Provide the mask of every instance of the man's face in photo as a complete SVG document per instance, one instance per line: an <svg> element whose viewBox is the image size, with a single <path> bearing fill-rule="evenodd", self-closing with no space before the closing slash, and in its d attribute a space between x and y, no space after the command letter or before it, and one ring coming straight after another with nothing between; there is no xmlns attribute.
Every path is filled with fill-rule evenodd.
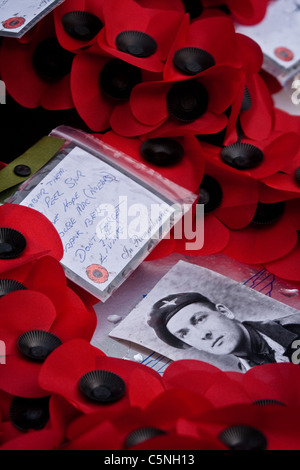
<svg viewBox="0 0 300 470"><path fill-rule="evenodd" d="M229 318L218 310L213 310L208 306L203 304L195 303L182 308L167 322L167 329L175 336L196 349L217 355L223 355L230 354L239 348L243 336L241 327L239 323ZM221 311L223 306L218 306Z"/></svg>

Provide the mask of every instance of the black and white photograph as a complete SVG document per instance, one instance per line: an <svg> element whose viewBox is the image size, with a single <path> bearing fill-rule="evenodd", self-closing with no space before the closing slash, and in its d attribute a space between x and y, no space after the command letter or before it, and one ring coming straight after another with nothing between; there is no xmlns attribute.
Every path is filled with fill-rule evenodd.
<svg viewBox="0 0 300 470"><path fill-rule="evenodd" d="M110 334L113 339L129 341L162 354L172 360L193 359L204 361L222 369L244 372L255 366L272 363L292 362L297 353L297 347L300 336L300 311L282 303L241 283L206 268L180 260L155 286L147 295Z"/></svg>

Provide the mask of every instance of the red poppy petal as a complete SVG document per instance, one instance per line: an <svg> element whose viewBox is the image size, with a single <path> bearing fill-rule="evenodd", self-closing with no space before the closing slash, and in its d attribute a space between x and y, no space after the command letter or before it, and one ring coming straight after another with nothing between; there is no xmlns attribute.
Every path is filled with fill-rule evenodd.
<svg viewBox="0 0 300 470"><path fill-rule="evenodd" d="M97 318L94 310L87 310L80 299L71 289L67 288L66 293L66 301L63 310L54 322L51 328L51 332L56 335L64 342L77 338L85 339L87 341L91 340L97 325Z"/></svg>
<svg viewBox="0 0 300 470"><path fill-rule="evenodd" d="M274 194L275 199L277 195L282 197L277 200L296 198L294 197L299 197L300 190L300 186L295 177L295 174L276 173L267 177L262 180L262 185L260 193L262 196L267 198L269 193Z"/></svg>
<svg viewBox="0 0 300 470"><path fill-rule="evenodd" d="M49 87L46 92L42 95L40 103L42 107L48 110L62 110L74 108L74 105L71 93L70 84L70 73L60 80Z"/></svg>
<svg viewBox="0 0 300 470"><path fill-rule="evenodd" d="M260 140L267 138L274 124L273 107L273 102L267 87L261 77L257 74L247 76L247 87L252 100L251 108L247 111L241 112L240 117L241 126L248 138Z"/></svg>
<svg viewBox="0 0 300 470"><path fill-rule="evenodd" d="M210 111L218 114L224 112L233 102L236 97L240 87L240 84L244 79L242 71L225 65L217 65L209 69L208 69L202 73L199 79L209 93L209 103L208 108Z"/></svg>
<svg viewBox="0 0 300 470"><path fill-rule="evenodd" d="M216 217L228 227L233 230L240 229L244 228L250 223L253 218L257 208L257 204L251 204L249 205L245 205L237 207L221 207L216 209L215 213Z"/></svg>
<svg viewBox="0 0 300 470"><path fill-rule="evenodd" d="M243 375L243 384L249 395L253 401L264 399L271 399L279 401L284 404L290 406L299 406L300 402L299 390L300 384L300 372L299 368L296 364L286 363L281 363L279 364L267 364L257 368L252 368ZM294 383L292 388L286 386L287 383Z"/></svg>
<svg viewBox="0 0 300 470"><path fill-rule="evenodd" d="M168 117L168 113L166 101L166 93L170 87L170 83L160 82L150 82L137 85L132 91L130 99L130 104L132 113L137 120L148 126L157 125Z"/></svg>
<svg viewBox="0 0 300 470"><path fill-rule="evenodd" d="M68 442L64 449L69 450L122 450L122 444L120 432L113 425L109 420L101 422L99 426L90 430L75 438Z"/></svg>
<svg viewBox="0 0 300 470"><path fill-rule="evenodd" d="M253 25L259 23L264 18L269 0L251 0L250 3L246 2L241 3L239 0L227 0L228 5L233 14L236 21L241 24L248 25Z"/></svg>
<svg viewBox="0 0 300 470"><path fill-rule="evenodd" d="M11 39L4 39L2 44L0 56L1 66L1 78L5 83L7 91L13 98L16 101L23 106L29 108L34 108L39 106L41 97L46 93L50 84L42 80L38 77L32 65L32 50L30 44L21 45L17 40ZM22 78L20 81L20 70L22 70Z"/></svg>
<svg viewBox="0 0 300 470"><path fill-rule="evenodd" d="M225 128L228 121L225 114L217 114L207 111L204 115L194 121L190 123L186 124L171 118L169 118L152 132L149 129L147 136L148 138L161 137L174 137L183 136L191 134L195 135L208 134L212 134L217 133L221 131Z"/></svg>
<svg viewBox="0 0 300 470"><path fill-rule="evenodd" d="M263 55L260 45L252 39L250 37L243 34L237 33L236 37L238 42L239 47L241 56L246 74L250 74L259 72L262 66L263 62Z"/></svg>
<svg viewBox="0 0 300 470"><path fill-rule="evenodd" d="M282 278L294 281L300 281L299 263L300 261L300 244L298 243L290 253L288 253L283 257L269 263L265 263L265 267L272 273L277 276Z"/></svg>
<svg viewBox="0 0 300 470"><path fill-rule="evenodd" d="M45 256L34 263L27 278L24 282L28 288L42 293L49 297L55 306L57 312L59 313L63 308L66 298L67 284L64 271L60 263L56 259L49 256Z"/></svg>
<svg viewBox="0 0 300 470"><path fill-rule="evenodd" d="M203 240L197 240L197 236L195 239L189 240L184 239L180 240L176 240L176 246L175 251L179 253L185 254L196 255L205 255L217 253L223 250L229 242L230 234L229 230L212 214L207 214L204 218L204 243L203 247L199 250L199 244ZM195 250L191 244L194 244ZM186 244L190 244L190 247Z"/></svg>
<svg viewBox="0 0 300 470"><path fill-rule="evenodd" d="M64 15L72 11L86 11L95 15L103 22L103 1L99 0L95 2L83 0L65 1L54 10L54 17L56 33L57 38L61 45L66 49L70 51L79 51L84 47L88 46L95 42L96 38L90 41L82 41L74 38L67 34L63 28L61 20Z"/></svg>
<svg viewBox="0 0 300 470"><path fill-rule="evenodd" d="M14 451L18 450L22 451L31 450L57 450L57 441L59 437L58 432L50 429L45 429L47 430L42 430L28 433L12 439L5 443L0 446L0 450L7 450Z"/></svg>
<svg viewBox="0 0 300 470"><path fill-rule="evenodd" d="M110 120L110 124L114 132L123 136L128 137L133 137L149 133L150 132L157 128L157 125L152 126L148 126L136 120L131 111L130 104L126 102L115 107L111 115Z"/></svg>
<svg viewBox="0 0 300 470"><path fill-rule="evenodd" d="M275 173L283 168L286 164L286 155L288 155L291 160L295 157L298 151L300 143L300 136L294 133L287 133L281 135L274 139L263 149L264 157L265 157L263 163L256 168L251 170L251 176L259 179L264 178Z"/></svg>
<svg viewBox="0 0 300 470"><path fill-rule="evenodd" d="M87 54L83 54L75 56L73 63L71 75L71 88L74 104L78 113L87 125L95 132L103 131L109 127L109 119L115 104L109 99L104 97L99 86L99 76L103 66L107 63L108 59L97 55Z"/></svg>
<svg viewBox="0 0 300 470"><path fill-rule="evenodd" d="M268 203L279 202L285 200L293 199L299 195L295 192L289 192L282 189L276 187L277 186L277 181L281 180L281 176L283 181L290 180L289 175L280 174L276 174L268 177L261 182L259 186L259 200L263 203ZM273 181L275 182L274 187L273 186ZM269 185L270 182L270 187Z"/></svg>
<svg viewBox="0 0 300 470"><path fill-rule="evenodd" d="M17 329L24 332L33 329L37 329L48 330L51 326L56 316L55 308L52 302L42 293L29 290L21 290L12 292L0 298L1 315L3 313L1 320L1 328L6 329L12 332Z"/></svg>
<svg viewBox="0 0 300 470"><path fill-rule="evenodd" d="M55 393L61 395L78 409L84 412L88 412L95 409L94 403L86 400L81 393L78 384L80 378L89 371L96 369L95 364L95 358L105 354L93 346L88 342L82 339L74 339L63 344L51 353L42 365L39 378L41 388L51 393Z"/></svg>
<svg viewBox="0 0 300 470"><path fill-rule="evenodd" d="M146 374L139 369L135 369L137 370L133 370L130 376L129 393L129 401L131 406L140 408L144 408L153 400L164 391L164 389L159 373L156 377L151 374ZM141 387L141 383L145 384Z"/></svg>
<svg viewBox="0 0 300 470"><path fill-rule="evenodd" d="M27 398L36 398L46 396L47 392L39 387L38 378L41 366L39 363L32 362L21 357L7 356L6 365L1 367L0 376L0 380L1 388L6 392L14 396L19 396Z"/></svg>
<svg viewBox="0 0 300 470"><path fill-rule="evenodd" d="M50 255L59 260L63 257L63 246L60 238L55 228L45 216L36 210L21 205L11 204L5 204L0 207L1 226L12 228L22 233L26 239L27 244L23 253L17 258L9 260L0 260L0 271L12 269L16 266L29 261L35 256L40 257L42 252ZM40 227L37 232L36 227Z"/></svg>
<svg viewBox="0 0 300 470"><path fill-rule="evenodd" d="M258 227L254 225L250 225L245 229L238 231L231 231L230 240L224 251L224 253L246 264L258 264L270 262L287 254L295 247L297 240L297 235L295 229L290 224L286 224L287 218L283 216L280 220L268 226ZM251 245L251 250L248 249Z"/></svg>

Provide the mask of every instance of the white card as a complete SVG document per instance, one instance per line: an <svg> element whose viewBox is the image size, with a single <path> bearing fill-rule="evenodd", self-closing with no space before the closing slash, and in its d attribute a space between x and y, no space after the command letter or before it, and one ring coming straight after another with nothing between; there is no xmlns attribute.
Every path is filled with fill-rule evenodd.
<svg viewBox="0 0 300 470"><path fill-rule="evenodd" d="M266 14L263 20L258 24L251 26L246 26L236 25L237 32L248 36L258 43L261 48L264 55L264 68L269 72L278 78L283 85L290 79L300 71L300 43L297 39L300 23L300 0L273 0L268 6Z"/></svg>
<svg viewBox="0 0 300 470"><path fill-rule="evenodd" d="M21 37L43 17L64 1L65 0L0 0L0 35L2 36Z"/></svg>
<svg viewBox="0 0 300 470"><path fill-rule="evenodd" d="M21 203L42 213L53 223L61 238L64 249L62 263L68 277L103 301L110 295L115 286L120 284L123 278L146 257L151 247L170 230L170 220L175 211L171 204L166 202L152 191L118 169L79 147L74 147L34 188Z"/></svg>

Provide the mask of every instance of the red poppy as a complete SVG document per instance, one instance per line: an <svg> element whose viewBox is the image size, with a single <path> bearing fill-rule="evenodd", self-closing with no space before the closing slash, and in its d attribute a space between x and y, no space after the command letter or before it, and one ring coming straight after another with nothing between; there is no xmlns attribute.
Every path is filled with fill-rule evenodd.
<svg viewBox="0 0 300 470"><path fill-rule="evenodd" d="M2 41L0 54L2 79L5 83L8 92L13 99L23 106L29 108L34 108L40 106L49 110L58 110L74 108L70 90L70 74L73 58L73 54L61 47L58 42L56 37L51 15L47 15L41 22L40 26L35 31L35 33L30 42L22 43L16 39L6 38ZM22 80L20 78L19 70L22 70Z"/></svg>
<svg viewBox="0 0 300 470"><path fill-rule="evenodd" d="M103 12L103 6L105 2L102 0L66 0L54 10L54 18L56 35L59 42L63 48L69 51L79 53L85 51L87 47L94 49L94 47L97 43L97 38L100 31L105 23Z"/></svg>
<svg viewBox="0 0 300 470"><path fill-rule="evenodd" d="M1 334L6 346L7 367L0 369L0 388L10 393L25 397L45 396L44 391L38 386L38 376L41 364L49 354L63 343L74 338L83 338L90 341L96 327L96 315L87 309L77 295L66 286L64 277L58 268L62 269L60 265L56 266L52 258L42 260L31 269L29 278L20 285L26 288L13 291L3 295L0 301L3 317L1 323ZM58 296L53 302L53 294ZM2 280L1 286L5 285L5 280ZM8 280L15 280L12 276ZM57 291L50 292L57 287Z"/></svg>
<svg viewBox="0 0 300 470"><path fill-rule="evenodd" d="M17 234L14 232L7 231L4 240L1 236L2 250L7 251L0 256L0 273L22 266L45 255L51 256L57 260L61 259L63 255L63 248L61 240L55 228L45 216L36 210L21 205L11 204L3 204L0 208L1 227L10 229L20 233L21 246L18 241L13 241L13 237ZM39 227L38 232L35 227Z"/></svg>
<svg viewBox="0 0 300 470"><path fill-rule="evenodd" d="M133 0L116 0L113 2L106 2L103 9L104 14L106 21L104 28L100 31L98 38L98 44L101 49L108 54L127 62L137 67L154 72L162 72L167 55L183 18L183 14L178 11L169 10L167 21L165 11L157 9L148 8L144 8Z"/></svg>
<svg viewBox="0 0 300 470"><path fill-rule="evenodd" d="M118 134L129 137L146 134L152 138L151 132L155 131L156 136L184 135L188 133L199 134L210 134L218 132L225 128L227 121L224 112L234 100L239 87L241 72L229 66L217 65L204 71L196 78L180 81L156 81L138 84L132 91L129 102L115 109L110 120L111 127Z"/></svg>
<svg viewBox="0 0 300 470"><path fill-rule="evenodd" d="M299 407L290 407L288 408L276 405L272 405L263 407L253 404L249 405L234 405L217 409L202 415L198 427L199 431L209 434L220 441L230 450L299 450L300 434L298 423Z"/></svg>
<svg viewBox="0 0 300 470"><path fill-rule="evenodd" d="M242 66L242 59L239 51L237 39L233 23L229 18L220 16L215 17L201 18L190 23L188 14L186 15L179 31L170 50L164 70L164 80L182 80L197 76L208 68L212 68L218 65L224 65L238 68ZM221 36L223 41L216 39ZM215 31L219 31L217 37Z"/></svg>
<svg viewBox="0 0 300 470"><path fill-rule="evenodd" d="M136 137L128 138L120 136L112 131L110 131L96 137L107 144L129 156L136 161L144 164L144 166L157 173L176 184L185 188L194 193L198 190L204 171L204 160L200 144L194 136L188 135L182 137L149 139Z"/></svg>
<svg viewBox="0 0 300 470"><path fill-rule="evenodd" d="M253 139L262 140L267 138L274 125L274 107L270 92L265 82L259 73L261 70L263 62L263 54L259 45L249 37L237 33L236 37L239 53L243 63L244 79L240 85L240 89L231 107L228 125L226 131L225 142L227 145L236 142L240 135Z"/></svg>
<svg viewBox="0 0 300 470"><path fill-rule="evenodd" d="M131 404L141 407L162 390L161 379L158 373L144 365L131 361L106 357L103 352L86 341L78 339L74 339L64 344L50 355L42 365L39 378L40 385L46 392L61 395L79 410L85 413L95 412L101 409L103 419L111 419ZM141 383L145 384L144 388L139 387Z"/></svg>
<svg viewBox="0 0 300 470"><path fill-rule="evenodd" d="M232 231L229 242L223 251L226 254L246 264L266 264L285 256L295 248L297 243L297 230L299 230L299 223L297 223L298 204L293 201L288 201L282 200L275 203L267 203L258 202L257 209L251 223L246 227L240 230ZM251 245L251 250L248 249Z"/></svg>
<svg viewBox="0 0 300 470"><path fill-rule="evenodd" d="M242 3L238 0L203 0L203 5L206 7L216 7L222 5L227 6L231 15L236 22L247 25L251 25L259 23L264 17L270 0L244 0Z"/></svg>
<svg viewBox="0 0 300 470"><path fill-rule="evenodd" d="M177 240L175 251L197 255L205 255L220 252L227 246L233 230L238 230L247 226L254 216L258 200L258 186L256 181L248 176L237 171L233 171L220 163L214 156L220 151L217 147L206 145L202 145L203 153L205 157L205 162L204 175L200 185L198 203L203 204L204 216L203 224L204 236L204 244L202 248L193 247L187 248L189 241L185 237L181 240ZM198 234L193 242L196 242Z"/></svg>
<svg viewBox="0 0 300 470"><path fill-rule="evenodd" d="M294 132L285 132L274 130L268 134L268 137L262 140L242 138L230 145L224 145L221 149L216 147L211 153L211 159L218 160L224 168L231 168L236 172L245 174L257 180L261 180L265 181L266 178L280 171L284 171L284 169L287 165L287 162L293 162L297 157L300 141L299 135Z"/></svg>
<svg viewBox="0 0 300 470"><path fill-rule="evenodd" d="M170 390L161 394L151 402L147 408L141 411L137 408L129 407L117 416L104 420L100 412L88 414L77 419L70 424L67 435L69 441L66 446L66 450L83 449L97 450L104 449L126 450L149 449L206 449L223 448L220 444L204 435L187 431L187 426L179 432L177 428L182 419L195 419L210 408L205 399L196 393L188 395L176 390Z"/></svg>
<svg viewBox="0 0 300 470"><path fill-rule="evenodd" d="M149 75L140 69L120 59L102 56L98 54L84 53L76 56L73 62L71 74L71 88L74 104L78 113L91 130L97 132L106 130L109 126L109 120L112 113L115 108L120 106L129 99L132 89L139 83L149 79Z"/></svg>
<svg viewBox="0 0 300 470"><path fill-rule="evenodd" d="M28 399L23 397L13 396L0 391L1 401L1 405L2 421L0 425L1 431L0 450L54 450L60 447L64 441L68 425L74 419L78 417L78 412L60 397L55 396L51 397L35 398Z"/></svg>
<svg viewBox="0 0 300 470"><path fill-rule="evenodd" d="M237 381L232 380L230 373L225 372L210 364L201 361L189 360L179 360L169 365L164 374L163 379L163 383L167 390L177 389L189 393L196 393L208 402L212 408L218 408L235 404L249 403L249 397L246 389ZM243 375L240 373L236 372L235 375ZM220 389L223 392L220 394Z"/></svg>
<svg viewBox="0 0 300 470"><path fill-rule="evenodd" d="M238 379L249 397L249 402L256 403L262 406L272 404L285 407L295 407L300 405L300 399L298 391L300 384L300 371L297 364L285 363L281 363L279 364L268 364L253 368L247 371L245 374L239 375ZM287 387L287 384L293 383L293 388ZM231 379L235 378L234 374Z"/></svg>

